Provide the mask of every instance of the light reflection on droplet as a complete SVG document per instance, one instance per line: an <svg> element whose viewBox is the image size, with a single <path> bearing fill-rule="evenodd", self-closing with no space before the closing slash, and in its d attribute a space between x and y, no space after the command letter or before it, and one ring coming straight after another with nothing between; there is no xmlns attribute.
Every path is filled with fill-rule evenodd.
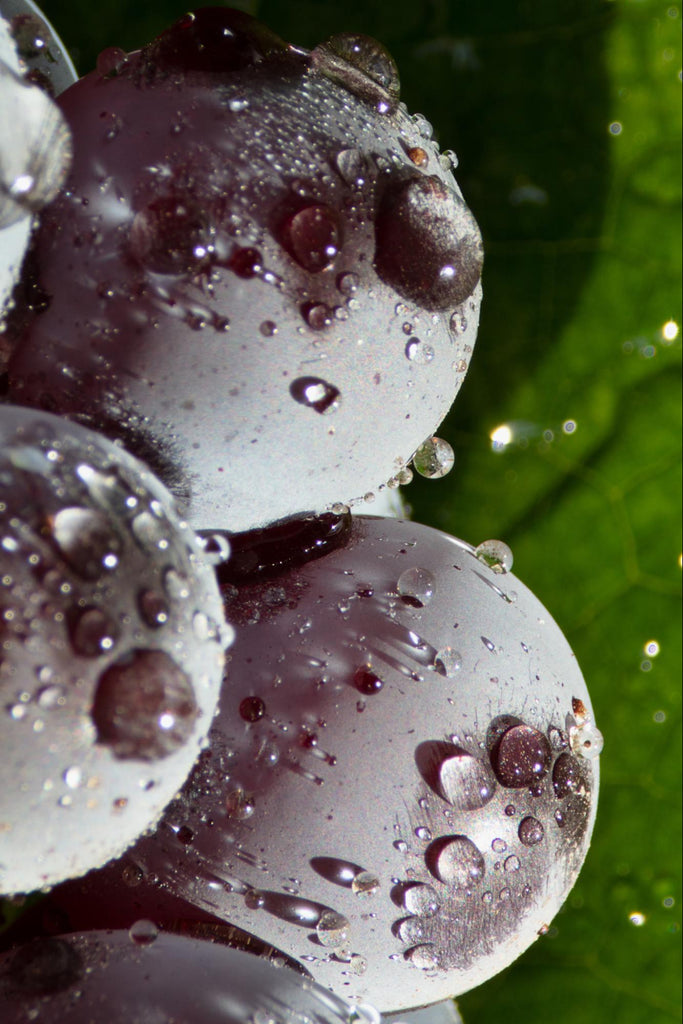
<svg viewBox="0 0 683 1024"><path fill-rule="evenodd" d="M501 452L513 442L513 432L511 428L508 424L502 424L491 431L490 435L491 443L491 447L494 452Z"/></svg>
<svg viewBox="0 0 683 1024"><path fill-rule="evenodd" d="M665 343L670 343L674 341L679 333L679 326L675 320L669 320L661 328L662 338Z"/></svg>
<svg viewBox="0 0 683 1024"><path fill-rule="evenodd" d="M629 914L629 920L632 925L639 927L643 925L646 921L646 916L642 912L634 911Z"/></svg>

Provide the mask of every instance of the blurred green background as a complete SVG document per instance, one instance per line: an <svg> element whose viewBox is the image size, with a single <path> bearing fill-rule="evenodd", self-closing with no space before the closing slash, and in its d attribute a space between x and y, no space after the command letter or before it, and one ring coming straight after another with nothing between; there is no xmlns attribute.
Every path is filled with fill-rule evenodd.
<svg viewBox="0 0 683 1024"><path fill-rule="evenodd" d="M680 976L681 480L680 399L681 311L680 167L681 9L660 0L423 0L344 0L257 0L240 4L290 41L309 48L337 31L360 31L380 38L397 59L407 106L430 117L442 147L458 151L459 182L483 229L487 255L481 330L471 369L451 414L439 432L456 448L456 468L446 480L414 484L407 493L417 518L474 542L498 536L513 546L516 572L541 598L567 633L587 679L605 741L599 815L591 852L579 882L551 929L512 968L458 1001L467 1024L497 1024L501 1021L657 1024L680 1019ZM43 5L83 73L92 68L98 51L108 45L137 48L187 9L180 0L97 0L46 0Z"/></svg>

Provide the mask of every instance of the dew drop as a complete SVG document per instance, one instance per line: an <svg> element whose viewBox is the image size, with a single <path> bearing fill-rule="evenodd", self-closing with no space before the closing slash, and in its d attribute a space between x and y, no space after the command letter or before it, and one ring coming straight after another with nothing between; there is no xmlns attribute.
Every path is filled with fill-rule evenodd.
<svg viewBox="0 0 683 1024"><path fill-rule="evenodd" d="M499 738L491 751L491 763L495 774L501 785L510 788L527 788L540 781L548 772L551 760L551 751L549 742L543 734L530 726L520 724L509 727Z"/></svg>
<svg viewBox="0 0 683 1024"><path fill-rule="evenodd" d="M401 921L398 926L398 936L403 943L410 944L415 944L421 942L425 937L424 928L422 923L417 917L410 917Z"/></svg>
<svg viewBox="0 0 683 1024"><path fill-rule="evenodd" d="M367 871L361 871L356 874L351 883L351 889L358 897L368 897L373 895L379 890L380 884L380 880L374 873Z"/></svg>
<svg viewBox="0 0 683 1024"><path fill-rule="evenodd" d="M483 262L483 250L480 232L472 214L462 200L437 177L411 173L394 174L381 195L375 223L375 266L381 279L405 298L429 310L442 310L459 305L472 294L480 278Z"/></svg>
<svg viewBox="0 0 683 1024"><path fill-rule="evenodd" d="M188 678L164 651L137 649L115 662L99 677L91 714L97 733L97 742L107 746L118 759L157 760L170 755L187 743L193 732L198 711L192 686Z"/></svg>
<svg viewBox="0 0 683 1024"><path fill-rule="evenodd" d="M519 838L523 845L528 846L533 846L538 844L544 840L544 828L541 822L532 816L526 816L520 823L518 830Z"/></svg>
<svg viewBox="0 0 683 1024"><path fill-rule="evenodd" d="M87 657L96 657L110 650L114 647L118 635L118 631L108 616L97 607L89 607L81 611L71 625L70 634L72 644L75 652L79 655Z"/></svg>
<svg viewBox="0 0 683 1024"><path fill-rule="evenodd" d="M574 792L581 786L583 779L580 765L577 759L567 752L559 754L553 769L552 778L555 795L560 799L569 795Z"/></svg>
<svg viewBox="0 0 683 1024"><path fill-rule="evenodd" d="M161 197L153 200L136 214L131 224L128 239L128 249L134 259L148 269L161 274L179 275L198 272L210 262L210 255L213 251L214 233L208 222L205 213L193 196L180 194Z"/></svg>
<svg viewBox="0 0 683 1024"><path fill-rule="evenodd" d="M348 185L357 187L361 186L364 182L367 170L364 156L358 149L352 148L348 148L340 151L336 156L335 163L341 177Z"/></svg>
<svg viewBox="0 0 683 1024"><path fill-rule="evenodd" d="M323 912L318 921L315 929L318 938L322 945L328 948L332 948L344 945L348 940L350 925L348 919L338 912L332 910Z"/></svg>
<svg viewBox="0 0 683 1024"><path fill-rule="evenodd" d="M462 334L467 330L468 323L467 316L459 309L453 312L450 318L449 324L451 332L456 336Z"/></svg>
<svg viewBox="0 0 683 1024"><path fill-rule="evenodd" d="M496 783L486 763L463 750L454 756L448 757L440 764L438 771L439 787L444 798L453 806L459 810L476 810L486 805L494 795Z"/></svg>
<svg viewBox="0 0 683 1024"><path fill-rule="evenodd" d="M327 42L314 50L312 56L314 64L321 72L339 83L361 98L371 102L387 100L393 108L400 95L400 80L395 62L386 49L376 40L366 35L343 33L331 37Z"/></svg>
<svg viewBox="0 0 683 1024"><path fill-rule="evenodd" d="M107 517L101 512L86 508L70 507L62 509L50 519L49 524L52 537L61 555L70 567L85 580L94 581L100 578L109 564L107 560L109 555L115 556L120 548L117 538L113 536Z"/></svg>
<svg viewBox="0 0 683 1024"><path fill-rule="evenodd" d="M435 947L431 944L422 944L412 948L406 952L405 957L412 965L418 969L426 971L432 971L436 969L438 965L438 960Z"/></svg>
<svg viewBox="0 0 683 1024"><path fill-rule="evenodd" d="M103 78L112 78L117 76L124 68L128 63L128 56L124 50L115 46L111 46L106 48L99 53L96 62L96 72Z"/></svg>
<svg viewBox="0 0 683 1024"><path fill-rule="evenodd" d="M333 385L319 378L313 377L301 377L292 382L289 389L292 396L299 404L310 407L320 414L327 414L336 410L339 406L341 399L340 391Z"/></svg>
<svg viewBox="0 0 683 1024"><path fill-rule="evenodd" d="M236 787L227 794L225 800L225 808L228 816L237 820L246 820L254 814L255 808L254 798L240 787Z"/></svg>
<svg viewBox="0 0 683 1024"><path fill-rule="evenodd" d="M131 925L128 933L131 941L137 946L147 946L152 944L157 938L159 933L156 924L150 920L146 919L140 919Z"/></svg>
<svg viewBox="0 0 683 1024"><path fill-rule="evenodd" d="M392 845L398 852L402 853L406 853L408 849L407 843L403 840L395 840Z"/></svg>
<svg viewBox="0 0 683 1024"><path fill-rule="evenodd" d="M354 673L353 681L356 688L365 695L373 695L379 693L384 685L383 680L375 674L369 666L363 666Z"/></svg>
<svg viewBox="0 0 683 1024"><path fill-rule="evenodd" d="M355 294L358 289L360 283L358 275L352 272L347 272L339 275L337 279L337 287L341 293L349 297Z"/></svg>
<svg viewBox="0 0 683 1024"><path fill-rule="evenodd" d="M152 590L144 590L138 596L138 606L141 617L146 624L153 628L158 628L164 625L168 621L169 613L169 609L164 597L157 592Z"/></svg>
<svg viewBox="0 0 683 1024"><path fill-rule="evenodd" d="M454 452L449 443L439 437L430 437L418 448L413 457L412 464L416 471L426 478L433 479L439 479L448 474L453 467L455 460Z"/></svg>
<svg viewBox="0 0 683 1024"><path fill-rule="evenodd" d="M405 345L405 353L407 358L412 362L418 365L426 365L432 362L435 354L432 346L418 338L414 337Z"/></svg>
<svg viewBox="0 0 683 1024"><path fill-rule="evenodd" d="M439 650L435 656L434 661L434 668L438 673L447 677L452 678L456 676L462 666L462 657L461 653L448 645Z"/></svg>
<svg viewBox="0 0 683 1024"><path fill-rule="evenodd" d="M249 889L245 895L244 900L246 906L250 909L261 909L265 906L266 900L265 894L259 890L255 889Z"/></svg>
<svg viewBox="0 0 683 1024"><path fill-rule="evenodd" d="M262 254L254 248L248 247L236 247L233 251L228 262L228 268L239 277L246 279L251 279L258 276L263 270Z"/></svg>
<svg viewBox="0 0 683 1024"><path fill-rule="evenodd" d="M429 158L427 153L422 147L413 147L407 150L407 154L412 163L419 167L425 167L428 163Z"/></svg>
<svg viewBox="0 0 683 1024"><path fill-rule="evenodd" d="M510 855L504 862L504 871L510 873L519 870L520 866L520 862L518 857L514 855Z"/></svg>
<svg viewBox="0 0 683 1024"><path fill-rule="evenodd" d="M424 607L430 602L434 594L435 581L433 575L426 569L415 567L406 570L400 575L397 584L397 592L405 604L418 608Z"/></svg>
<svg viewBox="0 0 683 1024"><path fill-rule="evenodd" d="M415 834L417 838L423 841L430 841L432 838L432 833L430 829L425 826L420 826L415 829Z"/></svg>
<svg viewBox="0 0 683 1024"><path fill-rule="evenodd" d="M341 227L338 215L333 208L324 204L310 204L299 210L288 218L280 228L280 239L285 249L302 268L311 273L319 273L332 265L340 250L342 242Z"/></svg>
<svg viewBox="0 0 683 1024"><path fill-rule="evenodd" d="M439 838L427 850L426 858L429 869L436 878L445 883L459 887L466 887L481 880L485 871L485 860L477 847L467 836L457 835Z"/></svg>
<svg viewBox="0 0 683 1024"><path fill-rule="evenodd" d="M402 899L403 905L408 913L426 918L430 918L436 915L440 909L440 902L438 894L434 887L426 883L416 883L406 887Z"/></svg>
<svg viewBox="0 0 683 1024"><path fill-rule="evenodd" d="M302 307L302 313L307 324L314 330L319 331L330 325L332 321L332 316L329 307L323 303L317 302L307 303Z"/></svg>
<svg viewBox="0 0 683 1024"><path fill-rule="evenodd" d="M492 539L483 542L477 546L474 553L478 560L488 567L494 572L498 574L505 574L511 570L513 563L513 554L508 545L501 541Z"/></svg>
<svg viewBox="0 0 683 1024"><path fill-rule="evenodd" d="M570 730L570 739L571 747L577 755L587 759L592 760L598 757L603 749L604 741L603 736L590 719L587 719L576 727Z"/></svg>
<svg viewBox="0 0 683 1024"><path fill-rule="evenodd" d="M258 696L245 697L240 703L239 708L240 717L245 721L251 723L257 722L264 717L266 710L265 702Z"/></svg>

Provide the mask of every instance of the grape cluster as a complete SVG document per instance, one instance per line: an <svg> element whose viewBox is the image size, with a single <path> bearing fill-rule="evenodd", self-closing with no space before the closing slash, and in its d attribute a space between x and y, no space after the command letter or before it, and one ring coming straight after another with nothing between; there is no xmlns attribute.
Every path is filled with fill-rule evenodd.
<svg viewBox="0 0 683 1024"><path fill-rule="evenodd" d="M15 14L0 57L1 99L34 111L43 135L0 121L0 253L3 259L5 402L0 407L0 734L5 753L0 811L0 890L8 895L53 887L40 909L19 919L0 963L0 1002L8 1020L88 1020L105 1003L112 1022L146 1011L205 1021L306 1019L354 1022L449 999L496 974L545 931L573 884L587 851L595 815L601 740L576 660L551 616L511 573L512 553L500 540L471 545L403 518L399 490L414 472L438 479L454 465L452 448L435 434L467 372L478 325L483 255L480 233L453 177L454 157L439 152L426 119L407 113L394 61L379 43L362 35L339 34L307 53L239 11L204 7L184 17L136 53L105 49L92 73L70 85L68 57L55 57L57 102L28 79L30 52L60 45L36 14ZM9 298L33 217L36 225L19 283Z"/></svg>

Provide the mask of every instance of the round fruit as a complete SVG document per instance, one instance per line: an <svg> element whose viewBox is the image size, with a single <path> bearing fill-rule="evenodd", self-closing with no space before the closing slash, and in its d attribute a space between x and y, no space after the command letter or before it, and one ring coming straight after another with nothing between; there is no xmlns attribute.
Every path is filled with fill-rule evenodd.
<svg viewBox="0 0 683 1024"><path fill-rule="evenodd" d="M87 871L120 853L155 820L186 777L206 737L218 696L226 643L229 636L213 569L203 561L202 545L178 516L168 492L142 465L107 440L69 422L31 410L0 406L0 744L3 752L0 798L0 893L29 891Z"/></svg>
<svg viewBox="0 0 683 1024"><path fill-rule="evenodd" d="M570 891L588 847L596 809L599 741L584 680L560 630L536 598L509 573L510 549L492 542L476 549L430 528L399 520L348 516L346 543L301 567L286 562L260 539L251 561L243 549L219 573L228 616L237 626L237 640L229 655L225 685L207 749L153 836L141 840L130 853L132 863L180 895L301 961L320 983L353 1000L367 1000L385 1013L423 1005L469 990L508 965L545 929Z"/></svg>
<svg viewBox="0 0 683 1024"><path fill-rule="evenodd" d="M177 935L159 933L151 921L139 921L128 931L97 931L35 940L0 957L0 1007L4 1024L38 1020L43 1024L90 1024L93 1020L116 1024L139 1022L184 1021L205 1024L252 1024L257 1021L286 1021L290 1024L347 1024L369 1018L294 971L221 944Z"/></svg>
<svg viewBox="0 0 683 1024"><path fill-rule="evenodd" d="M181 499L193 526L243 531L295 514L359 500L394 480L448 411L466 372L478 325L482 255L480 233L452 175L450 159L440 155L423 118L412 118L398 101L398 79L393 61L379 44L362 36L338 36L309 53L292 48L240 11L206 8L185 17L139 53L108 62L63 94L59 101L77 140L74 166L66 188L45 216L37 241L36 257L44 307L17 343L10 370L12 400L64 413L119 439L149 464Z"/></svg>

